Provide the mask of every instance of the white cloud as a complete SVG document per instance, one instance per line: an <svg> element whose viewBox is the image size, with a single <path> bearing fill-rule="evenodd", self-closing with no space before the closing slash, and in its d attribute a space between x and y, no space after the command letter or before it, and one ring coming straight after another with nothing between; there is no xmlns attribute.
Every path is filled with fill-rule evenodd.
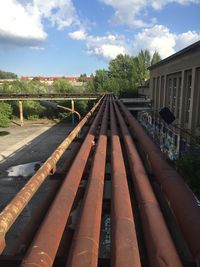
<svg viewBox="0 0 200 267"><path fill-rule="evenodd" d="M124 54L126 53L125 42L124 38L121 36L117 35L109 34L105 36L97 36L89 35L83 30L79 30L74 32L69 33L70 38L74 39L75 40L81 40L86 42L86 52L87 54L95 56L106 59L106 60L110 60L114 58L119 54Z"/></svg>
<svg viewBox="0 0 200 267"><path fill-rule="evenodd" d="M190 31L178 34L171 32L166 26L162 25L156 25L150 28L145 28L136 34L132 42L125 40L125 37L120 35L107 34L106 36L99 36L89 35L82 29L69 33L71 39L84 41L86 44L86 50L87 54L95 56L109 60L113 59L119 54L123 54L136 55L142 50L148 49L152 55L157 50L163 59L171 55L193 43L200 40L200 34L194 31Z"/></svg>
<svg viewBox="0 0 200 267"><path fill-rule="evenodd" d="M41 22L36 15L31 12L27 10L20 4L16 1L12 0L7 0L5 1L0 1L0 39L5 40L11 41L15 38L15 43L21 44L19 43L23 42L26 44L30 42L34 44L38 42L44 41L48 35L44 31Z"/></svg>
<svg viewBox="0 0 200 267"><path fill-rule="evenodd" d="M162 9L164 6L172 2L184 5L186 4L195 3L200 3L200 0L146 0L98 0L101 2L112 7L113 8L115 12L112 21L115 24L124 24L136 27L151 27L153 23L154 25L155 18L150 19L149 21L145 21L143 18L147 8L152 8L156 10ZM138 18L141 17L142 19Z"/></svg>
<svg viewBox="0 0 200 267"><path fill-rule="evenodd" d="M132 50L134 54L136 54L142 49L148 49L152 55L157 50L160 54L162 58L167 58L166 57L195 42L199 40L200 38L200 33L198 33L194 31L189 31L184 33L178 34L173 33L166 27L162 25L156 25L153 27L144 29L136 35L133 41L133 45Z"/></svg>
<svg viewBox="0 0 200 267"><path fill-rule="evenodd" d="M183 48L195 42L200 40L200 33L198 33L194 31L190 31L176 35L176 41L175 50L178 51Z"/></svg>
<svg viewBox="0 0 200 267"><path fill-rule="evenodd" d="M86 36L85 30L81 29L79 30L78 30L74 32L70 32L69 35L71 39L78 40L85 40L87 35Z"/></svg>
<svg viewBox="0 0 200 267"><path fill-rule="evenodd" d="M8 0L4 1L0 0L0 39L1 43L5 43L18 45L31 46L37 46L47 38L47 34L44 29L43 23L44 19L48 20L51 24L59 29L69 26L73 24L79 24L75 9L73 5L71 0L34 0L30 1Z"/></svg>
<svg viewBox="0 0 200 267"><path fill-rule="evenodd" d="M102 57L109 60L116 58L117 55L121 54L125 54L125 48L123 46L110 44L103 44L98 46L94 46L92 47L89 43L88 48L88 54L93 55L100 57Z"/></svg>

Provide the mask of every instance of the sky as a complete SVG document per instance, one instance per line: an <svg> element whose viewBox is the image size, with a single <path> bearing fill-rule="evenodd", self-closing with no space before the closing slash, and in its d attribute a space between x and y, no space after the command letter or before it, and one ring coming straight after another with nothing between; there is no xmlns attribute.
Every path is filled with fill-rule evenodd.
<svg viewBox="0 0 200 267"><path fill-rule="evenodd" d="M89 75L99 69L107 68L110 60L114 59L119 54L127 54L135 56L143 49L148 49L152 55L157 50L163 59L200 39L200 0L87 0L0 0L0 69L13 72L19 75L37 76L41 75L52 76L77 76L84 73Z"/></svg>

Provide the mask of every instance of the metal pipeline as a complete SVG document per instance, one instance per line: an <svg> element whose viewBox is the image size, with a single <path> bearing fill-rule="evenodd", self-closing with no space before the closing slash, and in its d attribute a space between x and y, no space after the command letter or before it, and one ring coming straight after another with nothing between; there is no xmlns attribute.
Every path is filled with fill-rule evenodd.
<svg viewBox="0 0 200 267"><path fill-rule="evenodd" d="M103 111L105 104L105 100L99 110L81 147L68 172L62 185L46 215L46 216L39 229L22 262L20 266L27 267L33 266L48 267L52 266L64 231L78 188L87 162L88 158L95 136L96 130L100 121Z"/></svg>
<svg viewBox="0 0 200 267"><path fill-rule="evenodd" d="M147 176L141 160L137 151L134 145L132 138L124 120L117 106L114 102L115 109L117 116L122 135L123 140L125 145L127 157L128 157L131 174L134 185L137 200L139 208L140 216L142 221L142 225L149 261L151 267L167 267L172 266L181 267L182 265L175 247L165 222L158 203L150 183Z"/></svg>
<svg viewBox="0 0 200 267"><path fill-rule="evenodd" d="M28 203L50 172L54 167L55 169L56 164L63 154L68 147L89 119L101 102L104 96L96 103L96 104L91 110L79 123L74 129L52 154L40 168L26 184L11 201L4 209L0 214L0 252L1 254L5 247L5 236L8 231L17 218L21 213L24 208Z"/></svg>
<svg viewBox="0 0 200 267"><path fill-rule="evenodd" d="M40 104L43 106L47 107L51 107L55 109L59 108L63 110L68 111L72 113L75 113L78 117L79 120L81 120L81 117L80 113L75 110L72 109L58 104L54 102L44 101L40 101Z"/></svg>
<svg viewBox="0 0 200 267"><path fill-rule="evenodd" d="M168 200L183 234L184 237L196 261L198 266L200 266L200 233L199 226L198 222L200 222L200 210L198 206L195 198L192 192L189 188L184 182L181 176L165 161L161 152L158 147L154 144L152 140L145 132L140 125L132 115L123 104L119 101L117 101L130 126L134 131L140 144L142 145L142 148L147 155L153 171L155 176Z"/></svg>
<svg viewBox="0 0 200 267"><path fill-rule="evenodd" d="M81 214L80 221L73 240L67 265L69 267L97 267L100 230L101 220L102 204L104 183L105 169L106 158L107 140L108 109L108 102L107 100L105 111L103 117L100 133L92 167L89 179L83 202L83 206Z"/></svg>
<svg viewBox="0 0 200 267"><path fill-rule="evenodd" d="M110 111L111 133L111 155L112 175L111 179L112 187L111 191L112 195L111 212L111 227L112 231L111 238L111 266L115 267L130 266L135 266L139 267L141 266L138 246L131 204L128 186L126 172L122 153L119 136L117 129L115 116L114 113L112 101L110 103Z"/></svg>

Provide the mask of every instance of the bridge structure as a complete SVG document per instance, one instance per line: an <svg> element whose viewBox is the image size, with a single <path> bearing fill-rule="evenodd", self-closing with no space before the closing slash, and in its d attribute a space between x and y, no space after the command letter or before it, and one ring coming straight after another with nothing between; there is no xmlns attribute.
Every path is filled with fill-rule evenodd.
<svg viewBox="0 0 200 267"><path fill-rule="evenodd" d="M200 233L199 229L200 211L197 200L182 178L165 160L160 151L122 102L113 96L106 95L101 97L87 115L83 118L34 175L28 180L17 194L2 210L0 217L0 266L19 266L28 267L32 266L47 267L53 266L82 267L112 266L121 267L147 267L169 267L200 266ZM53 183L48 192L44 193L39 204L38 203L30 221L22 231L19 239L11 244L12 248L9 253L3 253L8 245L7 238L13 225L31 202L35 201L35 196L47 179ZM71 153L63 169L58 170L58 164L64 153L78 139L80 143Z"/></svg>
<svg viewBox="0 0 200 267"><path fill-rule="evenodd" d="M0 100L6 101L7 100L50 100L95 100L102 96L104 94L102 93L0 93Z"/></svg>
<svg viewBox="0 0 200 267"><path fill-rule="evenodd" d="M50 101L54 100L55 101L64 100L71 101L71 108L70 110L72 114L72 123L74 124L75 119L74 118L74 113L78 113L75 110L75 100L95 100L99 98L104 94L102 93L0 93L0 101L18 101L19 103L19 109L20 125L22 126L24 125L23 110L23 102L21 101L27 100L25 101L31 100L42 101L46 101L46 100Z"/></svg>

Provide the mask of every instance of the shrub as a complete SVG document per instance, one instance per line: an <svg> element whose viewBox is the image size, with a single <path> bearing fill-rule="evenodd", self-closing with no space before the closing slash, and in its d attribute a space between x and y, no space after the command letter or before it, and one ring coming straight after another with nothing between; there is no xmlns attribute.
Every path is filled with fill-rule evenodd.
<svg viewBox="0 0 200 267"><path fill-rule="evenodd" d="M0 102L0 127L6 127L8 126L10 121L10 117L12 113L12 109L11 105L3 102Z"/></svg>

